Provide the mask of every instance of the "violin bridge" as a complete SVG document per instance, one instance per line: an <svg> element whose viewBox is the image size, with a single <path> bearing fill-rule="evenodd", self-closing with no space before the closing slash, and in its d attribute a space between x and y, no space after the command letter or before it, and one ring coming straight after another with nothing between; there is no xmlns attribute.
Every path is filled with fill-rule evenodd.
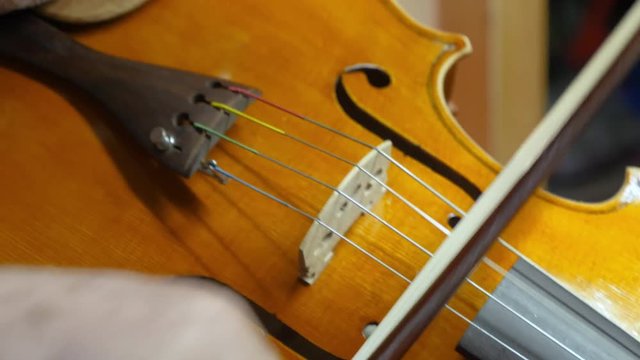
<svg viewBox="0 0 640 360"><path fill-rule="evenodd" d="M299 248L299 276L301 280L310 285L316 280L332 258L334 249L341 238L334 231L344 236L354 223L365 212L355 202L370 210L379 201L386 190L387 172L389 161L382 153L391 155L392 143L386 140L363 157L356 166L352 168L324 205L317 218L320 221L314 221L305 236Z"/></svg>

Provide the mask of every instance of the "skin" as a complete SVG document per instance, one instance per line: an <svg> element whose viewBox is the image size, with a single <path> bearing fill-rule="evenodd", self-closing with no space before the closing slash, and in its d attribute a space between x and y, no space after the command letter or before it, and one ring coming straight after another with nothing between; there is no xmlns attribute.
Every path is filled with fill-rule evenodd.
<svg viewBox="0 0 640 360"><path fill-rule="evenodd" d="M0 270L0 359L93 359L97 360L120 359L276 359L275 354L244 302L229 290L198 280L186 280L146 276L128 272L48 268L8 268Z"/></svg>

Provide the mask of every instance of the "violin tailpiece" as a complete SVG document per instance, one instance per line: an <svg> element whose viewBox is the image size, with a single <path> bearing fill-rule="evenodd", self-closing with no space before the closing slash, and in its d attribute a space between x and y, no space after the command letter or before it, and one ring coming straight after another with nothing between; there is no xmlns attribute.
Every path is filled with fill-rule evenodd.
<svg viewBox="0 0 640 360"><path fill-rule="evenodd" d="M139 144L166 166L188 178L200 168L202 160L219 139L196 129L190 124L197 122L223 133L231 127L235 119L234 114L209 107L203 100L214 101L239 109L247 108L251 100L246 96L227 90L225 86L247 87L221 79L144 63L132 61L104 54L85 47L49 24L28 12L5 15L0 20L0 55L4 58L60 78L78 87L99 101L117 119Z"/></svg>

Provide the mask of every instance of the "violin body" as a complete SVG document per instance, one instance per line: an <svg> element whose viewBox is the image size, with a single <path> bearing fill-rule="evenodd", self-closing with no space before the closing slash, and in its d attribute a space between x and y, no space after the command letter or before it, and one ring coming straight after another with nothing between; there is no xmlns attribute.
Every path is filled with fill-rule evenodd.
<svg viewBox="0 0 640 360"><path fill-rule="evenodd" d="M404 281L345 243L340 243L329 265L312 286L298 280L298 248L311 222L234 181L224 185L199 173L186 180L156 163L115 126L109 114L84 93L51 80L43 83L30 73L0 66L0 130L5 134L1 147L0 261L7 264L118 268L159 274L207 276L228 285L270 312L313 343L342 358L350 357L364 341L362 330L368 323L379 322L407 285ZM447 108L443 93L446 71L471 48L465 37L421 28L387 0L313 1L189 1L154 0L123 19L72 32L72 37L91 48L121 57L221 77L260 89L264 96L372 144L385 140L350 118L338 102L335 87L339 76L354 103L482 190L486 188L501 168L465 134ZM640 172L631 168L619 194L604 204L574 203L540 190L531 197L503 234L504 238L580 297L638 339L640 335L640 236L636 222L640 216ZM209 155L226 170L316 215L332 192L226 142L221 141ZM351 169L239 118L227 135L337 185ZM369 216L360 217L346 235L411 278L429 258ZM357 162L367 150L257 103L248 108L248 113ZM458 358L455 347L468 324L444 310L409 352L409 358ZM446 237L387 193L372 210L433 251ZM474 198L468 189L422 161L394 150L396 159L463 209L471 208ZM452 210L397 168L391 167L388 184L444 225ZM464 285L449 304L472 319L487 297ZM390 75L391 83L382 89L371 85L364 74L344 70L358 64L374 64ZM472 276L489 291L497 285L502 275L481 267ZM517 258L498 244L487 255L507 269Z"/></svg>

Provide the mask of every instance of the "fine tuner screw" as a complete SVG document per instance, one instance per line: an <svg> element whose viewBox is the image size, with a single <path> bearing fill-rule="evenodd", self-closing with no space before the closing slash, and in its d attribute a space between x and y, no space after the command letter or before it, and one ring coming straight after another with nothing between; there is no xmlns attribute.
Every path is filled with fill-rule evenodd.
<svg viewBox="0 0 640 360"><path fill-rule="evenodd" d="M156 127L151 130L150 136L151 141L159 151L164 152L168 151L174 147L175 143L175 138L168 132L164 128L160 127Z"/></svg>

